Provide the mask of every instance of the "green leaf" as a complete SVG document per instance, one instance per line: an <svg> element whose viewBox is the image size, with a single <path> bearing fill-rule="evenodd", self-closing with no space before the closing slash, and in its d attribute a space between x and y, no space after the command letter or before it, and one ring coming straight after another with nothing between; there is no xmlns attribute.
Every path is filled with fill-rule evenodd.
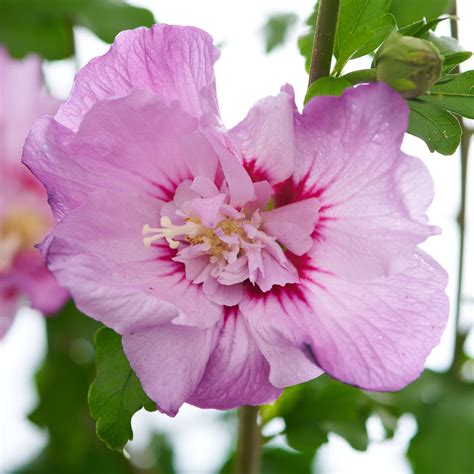
<svg viewBox="0 0 474 474"><path fill-rule="evenodd" d="M103 327L97 333L95 337L97 376L90 388L88 400L91 414L97 421L97 435L112 449L121 451L126 443L133 438L133 432L131 426L131 419L134 414L143 407L149 411L156 410L156 404L144 393L139 380L131 368L122 348L121 337L109 328Z"/></svg>
<svg viewBox="0 0 474 474"><path fill-rule="evenodd" d="M472 447L474 443L474 384L470 382L465 382L454 376L452 372L438 373L426 370L421 377L399 392L389 393L374 393L370 396L397 418L404 413L410 413L415 416L418 427L416 435L412 438L408 451L408 456L413 466L415 474L436 474L440 473L459 474L466 474L474 472L474 457Z"/></svg>
<svg viewBox="0 0 474 474"><path fill-rule="evenodd" d="M455 66L470 59L472 55L472 52L468 51L459 51L461 52L449 54L445 56L444 65L445 66ZM450 70L452 69L451 67Z"/></svg>
<svg viewBox="0 0 474 474"><path fill-rule="evenodd" d="M439 37L429 31L428 39L437 47L444 58L444 66L450 66L449 69L452 69L452 67L463 62L467 60L472 56L472 52L464 50L455 38L443 36Z"/></svg>
<svg viewBox="0 0 474 474"><path fill-rule="evenodd" d="M409 100L408 104L410 108L410 112L408 130L409 133L423 140L431 151L436 151L444 155L450 155L454 153L460 142L462 132L460 124L456 117L449 112L441 109L432 104L423 102L418 100Z"/></svg>
<svg viewBox="0 0 474 474"><path fill-rule="evenodd" d="M467 71L467 72L457 75L451 80L434 86L427 95L421 96L420 99L430 103L444 110L450 111L474 120L474 71Z"/></svg>
<svg viewBox="0 0 474 474"><path fill-rule="evenodd" d="M30 420L41 428L47 429L49 441L47 446L38 457L16 472L21 473L66 473L70 474L99 473L132 474L132 468L124 456L107 448L95 435L95 423L89 413L87 402L87 392L94 375L94 355L92 338L99 326L97 322L81 314L72 303L68 303L61 312L53 317L45 319L46 324L48 349L43 363L36 376L36 381L38 396L38 404L30 416Z"/></svg>
<svg viewBox="0 0 474 474"><path fill-rule="evenodd" d="M96 34L99 38L108 43L112 43L116 35L121 31L125 29L133 29L142 26L151 27L154 22L154 18L151 12L146 9L136 7L114 0L89 1L81 8L76 11L77 23L88 28Z"/></svg>
<svg viewBox="0 0 474 474"><path fill-rule="evenodd" d="M151 474L155 473L160 474L177 474L174 466L175 462L174 460L175 456L171 445L166 436L162 433L154 433L148 445L143 451L134 451L133 458L136 464L150 466L143 471L140 469L135 472L135 474ZM110 474L106 471L103 471L99 474Z"/></svg>
<svg viewBox="0 0 474 474"><path fill-rule="evenodd" d="M423 39L430 39L429 36L434 34L429 30L434 30L437 25L442 22L450 19L450 16L445 16L440 18L436 18L427 22L425 18L400 28L396 31L405 36L411 36Z"/></svg>
<svg viewBox="0 0 474 474"><path fill-rule="evenodd" d="M417 32L418 32L427 24L425 19L424 18L422 19L417 21L409 24L405 26L399 28L397 31L402 34L406 36L417 36Z"/></svg>
<svg viewBox="0 0 474 474"><path fill-rule="evenodd" d="M0 5L0 43L6 46L13 57L20 58L30 53L36 53L47 59L61 59L74 55L73 25L70 21L53 10L48 10L47 5L44 9L39 7L44 2L35 2L39 5L33 5L31 1L21 0L1 0Z"/></svg>
<svg viewBox="0 0 474 474"><path fill-rule="evenodd" d="M399 26L405 26L422 19L422 18L426 18L429 20L435 19L444 13L449 12L452 0L392 0L390 10L395 17Z"/></svg>
<svg viewBox="0 0 474 474"><path fill-rule="evenodd" d="M47 59L62 59L74 55L73 26L80 25L89 28L105 41L112 42L117 33L124 29L130 29L139 26L150 26L154 23L153 15L147 10L129 5L121 0L0 0L0 42L6 46L14 57L22 57L29 53L36 53Z"/></svg>
<svg viewBox="0 0 474 474"><path fill-rule="evenodd" d="M366 422L373 408L373 402L363 391L336 381L326 376L322 376L317 379L298 386L288 388L274 405L263 407L262 416L264 423L276 417L283 417L286 426L285 432L289 445L295 449L311 454L327 441L329 432L337 433L344 438L356 449L363 450L367 448L368 441L366 427Z"/></svg>
<svg viewBox="0 0 474 474"><path fill-rule="evenodd" d="M335 46L335 55L337 59L335 71L339 75L348 60L362 56L375 50L384 40L395 27L395 22L393 16L388 13L390 4L390 0L342 0L339 20L336 33Z"/></svg>
<svg viewBox="0 0 474 474"><path fill-rule="evenodd" d="M285 14L277 14L270 17L267 21L263 28L263 33L265 41L266 51L268 53L272 51L276 48L284 44L290 31L295 25L298 17L293 13L287 13Z"/></svg>
<svg viewBox="0 0 474 474"><path fill-rule="evenodd" d="M261 474L286 474L291 473L306 474L310 474L311 472L312 457L280 448L272 447L268 447L263 450Z"/></svg>
<svg viewBox="0 0 474 474"><path fill-rule="evenodd" d="M460 384L446 378L443 396L438 398L435 402L424 406L417 413L418 432L411 441L408 452L408 456L413 466L415 474L436 473L468 474L474 472L474 384Z"/></svg>
<svg viewBox="0 0 474 474"><path fill-rule="evenodd" d="M390 14L386 14L380 19L379 26L376 27L371 34L371 38L366 42L364 46L358 49L355 53L351 55L351 59L353 59L372 53L385 39L391 32L395 30L396 25L394 17Z"/></svg>
<svg viewBox="0 0 474 474"><path fill-rule="evenodd" d="M470 382L464 382L453 376L453 372L437 373L426 370L421 377L401 391L396 393L382 393L372 394L374 398L383 403L385 408L397 417L404 413L411 413L416 417L418 428L416 435L412 438L408 451L408 456L413 466L415 474L447 473L452 474L466 474L474 472L474 457L472 447L474 443L474 384Z"/></svg>
<svg viewBox="0 0 474 474"><path fill-rule="evenodd" d="M427 39L430 30L434 30L439 23L449 20L451 18L448 16L443 16L445 17L436 18L427 22L416 31L413 35L414 36L419 37L417 38Z"/></svg>
<svg viewBox="0 0 474 474"><path fill-rule="evenodd" d="M274 447L264 447L262 451L262 457L260 474L288 474L292 473L297 474L311 474L312 470L312 461L313 457L305 454L292 451L285 449ZM219 472L221 474L230 474L234 473L235 454L232 455L226 462Z"/></svg>
<svg viewBox="0 0 474 474"><path fill-rule="evenodd" d="M319 79L312 83L308 89L304 100L304 104L307 104L313 97L318 96L337 96L341 95L343 91L347 88L352 86L352 83L342 78L328 77L324 77Z"/></svg>

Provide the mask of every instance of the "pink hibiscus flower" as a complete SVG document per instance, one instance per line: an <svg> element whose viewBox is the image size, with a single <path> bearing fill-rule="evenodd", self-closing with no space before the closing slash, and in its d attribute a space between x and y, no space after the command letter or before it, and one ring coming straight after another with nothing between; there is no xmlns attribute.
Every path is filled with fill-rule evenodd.
<svg viewBox="0 0 474 474"><path fill-rule="evenodd" d="M56 112L59 102L48 96L43 88L39 58L31 56L22 61L13 61L4 49L0 48L0 175L1 179L0 194L0 338L4 335L11 323L22 298L26 296L31 306L45 313L52 313L58 310L67 298L67 293L57 285L54 277L47 269L43 258L33 246L43 239L54 223L53 217L47 203L47 196L43 187L20 162L23 143L34 120L42 114Z"/></svg>
<svg viewBox="0 0 474 474"><path fill-rule="evenodd" d="M78 73L71 96L54 117L39 119L29 137L23 159L47 188L57 224L43 246L49 267L83 311L122 334L124 349L146 392L162 411L174 416L184 401L200 407L226 409L245 404L256 405L274 400L284 387L312 379L324 371L345 382L373 390L398 390L421 373L426 356L439 340L447 319L446 272L416 245L439 230L428 225L425 211L433 197L433 184L422 162L399 151L407 123L408 109L399 95L383 84L360 86L339 97L313 98L301 115L295 107L292 89L286 85L279 95L261 100L238 126L227 131L220 122L212 67L219 54L208 34L195 28L158 25L153 28L122 32L106 55L92 61Z"/></svg>

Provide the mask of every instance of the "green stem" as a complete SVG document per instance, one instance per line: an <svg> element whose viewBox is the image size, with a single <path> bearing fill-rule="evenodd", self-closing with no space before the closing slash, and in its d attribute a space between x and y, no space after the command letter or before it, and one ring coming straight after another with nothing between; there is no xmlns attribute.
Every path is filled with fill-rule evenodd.
<svg viewBox="0 0 474 474"><path fill-rule="evenodd" d="M454 318L456 331L454 349L453 359L451 367L456 373L460 362L463 358L463 348L467 333L461 330L459 326L462 306L463 292L464 257L465 251L465 235L466 213L467 178L468 160L471 137L471 132L462 123L462 135L460 148L461 162L461 199L460 208L458 216L459 236L459 256L458 263L457 288L455 314Z"/></svg>
<svg viewBox="0 0 474 474"><path fill-rule="evenodd" d="M459 325L462 306L463 292L463 281L464 265L465 243L466 205L468 158L472 132L467 129L461 118L462 135L460 147L461 169L461 197L460 208L458 216L459 236L459 250L456 303L454 319L455 321L455 337L453 358L451 366L451 373L457 374L463 359L463 347L468 333L461 330ZM458 40L457 9L456 0L454 0L452 7L452 16L450 20L450 25L452 36ZM459 73L459 65L454 72Z"/></svg>
<svg viewBox="0 0 474 474"><path fill-rule="evenodd" d="M262 441L260 430L257 422L257 418L259 407L249 406L242 406L239 411L239 427L236 462L235 469L235 474L258 474L260 471L260 460Z"/></svg>
<svg viewBox="0 0 474 474"><path fill-rule="evenodd" d="M355 85L356 84L373 82L377 81L375 69L365 69L363 70L359 70L351 72L342 76L341 75L341 79L345 79Z"/></svg>
<svg viewBox="0 0 474 474"><path fill-rule="evenodd" d="M319 5L316 22L312 56L309 77L309 82L308 87L315 81L322 77L329 76L334 47L335 36L340 7L340 0L320 0Z"/></svg>

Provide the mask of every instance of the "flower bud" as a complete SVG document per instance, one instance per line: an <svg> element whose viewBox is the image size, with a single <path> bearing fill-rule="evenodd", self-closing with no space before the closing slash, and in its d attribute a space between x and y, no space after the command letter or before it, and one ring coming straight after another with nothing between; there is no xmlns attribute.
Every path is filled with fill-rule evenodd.
<svg viewBox="0 0 474 474"><path fill-rule="evenodd" d="M416 97L425 93L434 85L440 76L443 58L435 45L428 41L413 37L405 36L396 32L392 32L376 53L375 62L377 80L385 82L401 93L402 97L409 98Z"/></svg>

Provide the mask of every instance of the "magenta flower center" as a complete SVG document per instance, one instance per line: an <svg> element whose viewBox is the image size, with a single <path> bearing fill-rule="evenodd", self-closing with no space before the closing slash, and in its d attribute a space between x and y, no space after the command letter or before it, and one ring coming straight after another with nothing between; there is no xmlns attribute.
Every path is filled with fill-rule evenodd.
<svg viewBox="0 0 474 474"><path fill-rule="evenodd" d="M250 230L252 221L243 217L236 219L227 217L222 220L213 228L206 227L198 217L186 217L184 225L175 225L168 216L162 216L160 222L162 227L158 228L152 228L148 225L143 226L144 244L149 247L153 242L164 238L172 249L179 248L181 241L174 238L181 237L187 243L193 245L203 245L207 249L207 253L213 257L222 257L228 254L237 243L239 254L244 245L254 241L246 231L246 227Z"/></svg>
<svg viewBox="0 0 474 474"><path fill-rule="evenodd" d="M178 251L172 260L185 264L186 278L196 284L206 283L206 287L221 285L228 287L236 286L235 290L245 281L258 285L262 291L268 291L275 283L280 285L298 281L297 271L287 258L283 249L276 237L264 231L264 215L258 207L266 206L266 199L249 203L240 210L232 206L226 188L223 193L211 181L201 177L192 181L186 181L178 187L173 201L164 205L161 211L160 225L154 228L147 224L143 228L143 241L146 246L159 245L164 239L171 248ZM275 266L281 270L275 273Z"/></svg>

